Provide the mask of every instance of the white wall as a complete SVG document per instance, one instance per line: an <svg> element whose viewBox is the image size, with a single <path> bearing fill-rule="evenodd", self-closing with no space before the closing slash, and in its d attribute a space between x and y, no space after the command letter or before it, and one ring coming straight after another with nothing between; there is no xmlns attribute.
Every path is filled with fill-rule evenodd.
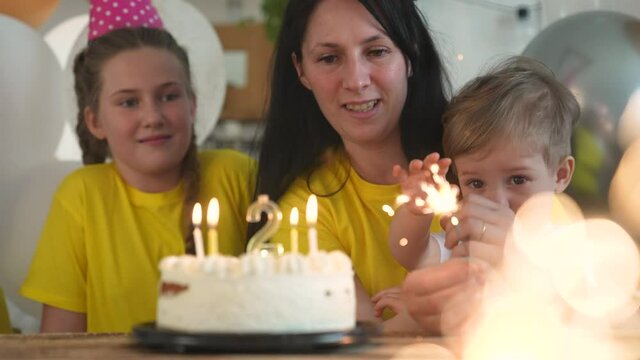
<svg viewBox="0 0 640 360"><path fill-rule="evenodd" d="M455 90L483 70L486 66L501 57L520 53L535 36L539 32L551 23L579 12L595 10L608 10L622 12L640 18L640 0L460 0L418 0L419 7L427 19L440 48L444 60L448 68ZM517 10L520 6L530 10L528 18L518 19ZM463 55L462 61L457 57Z"/></svg>
<svg viewBox="0 0 640 360"><path fill-rule="evenodd" d="M553 22L581 11L600 10L608 10L621 12L640 17L640 0L418 0L418 6L423 12L433 31L450 74L455 89L476 75L488 64L502 56L519 54L537 33ZM186 0L199 10L214 24L235 22L245 20L262 21L261 6L263 0ZM39 31L44 34L63 19L87 12L87 0L63 0L52 17ZM519 7L530 9L528 18L519 19L516 12ZM459 55L463 56L461 61Z"/></svg>
<svg viewBox="0 0 640 360"><path fill-rule="evenodd" d="M500 56L518 54L541 28L541 7L539 3L533 0L525 1L500 1L442 0L420 0L418 4L426 18L438 45L455 89L459 88L463 84L478 73L488 61ZM520 6L528 11L528 17L518 18L518 10Z"/></svg>
<svg viewBox="0 0 640 360"><path fill-rule="evenodd" d="M221 23L226 23L246 20L261 21L262 19L261 6L262 0L186 0L189 2L201 11L211 22L216 24Z"/></svg>

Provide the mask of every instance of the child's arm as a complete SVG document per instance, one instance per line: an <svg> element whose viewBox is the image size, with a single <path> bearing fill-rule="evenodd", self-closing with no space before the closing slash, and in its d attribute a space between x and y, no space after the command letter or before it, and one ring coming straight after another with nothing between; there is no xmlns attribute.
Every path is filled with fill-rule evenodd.
<svg viewBox="0 0 640 360"><path fill-rule="evenodd" d="M44 304L43 307L40 332L86 332L87 328L86 319L86 314L75 312Z"/></svg>
<svg viewBox="0 0 640 360"><path fill-rule="evenodd" d="M427 248L430 233L429 229L433 218L433 214L415 214L410 208L410 204L404 204L397 209L390 226L389 239L389 245L393 256L404 268L410 271L416 268Z"/></svg>
<svg viewBox="0 0 640 360"><path fill-rule="evenodd" d="M393 169L393 175L397 178L402 190L403 195L408 196L408 202L398 208L391 223L388 242L393 256L402 266L409 270L415 270L427 249L430 232L430 226L433 219L433 213L425 213L425 207L417 204L416 199L423 199L427 196L422 187L425 183L434 185L430 166L437 165L439 175L444 176L452 162L447 158L440 159L439 154L433 153L426 156L424 160L412 160L407 171L396 165Z"/></svg>
<svg viewBox="0 0 640 360"><path fill-rule="evenodd" d="M369 296L367 292L358 277L354 275L354 280L356 300L356 320L362 322L376 322L380 320L375 316L374 309Z"/></svg>

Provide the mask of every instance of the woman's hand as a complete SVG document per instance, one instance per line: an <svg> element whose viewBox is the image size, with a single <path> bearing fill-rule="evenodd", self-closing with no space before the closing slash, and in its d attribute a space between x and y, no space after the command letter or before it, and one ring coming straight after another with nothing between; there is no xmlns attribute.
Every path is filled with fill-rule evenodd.
<svg viewBox="0 0 640 360"><path fill-rule="evenodd" d="M506 205L499 204L476 194L470 194L464 198L459 209L455 215L459 223L454 226L451 221L451 217L442 217L441 224L446 233L445 247L453 250L453 257L473 257L495 266L501 262L505 242L513 224L515 217L514 212Z"/></svg>
<svg viewBox="0 0 640 360"><path fill-rule="evenodd" d="M409 314L423 329L433 334L455 334L460 330L471 316L475 307L471 306L470 302L480 298L484 281L485 267L468 259L456 258L443 263L427 267L411 272L407 277L403 286L403 298Z"/></svg>

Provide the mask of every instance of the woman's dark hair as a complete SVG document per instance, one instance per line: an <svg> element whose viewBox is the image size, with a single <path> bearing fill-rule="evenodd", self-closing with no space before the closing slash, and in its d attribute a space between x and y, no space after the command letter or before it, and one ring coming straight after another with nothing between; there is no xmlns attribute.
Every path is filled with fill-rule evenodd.
<svg viewBox="0 0 640 360"><path fill-rule="evenodd" d="M74 63L74 87L78 108L76 130L84 164L104 163L111 154L106 140L96 138L89 130L85 122L84 113L86 107L91 108L94 113L98 113L99 105L99 95L102 88L102 70L106 62L122 52L147 47L168 51L176 57L182 66L186 79L185 85L189 96L195 97L187 51L179 45L170 33L162 29L140 27L118 29L110 32L89 42L85 49L76 56ZM182 169L182 175L185 185L185 223L190 224L189 210L196 201L200 176L195 135L192 128L192 137L191 142L183 160ZM187 249L191 246L187 239Z"/></svg>
<svg viewBox="0 0 640 360"><path fill-rule="evenodd" d="M265 126L260 152L256 194L266 194L277 202L296 178L311 171L321 163L322 156L328 149L340 147L342 140L323 115L311 91L304 87L299 80L290 55L295 54L299 62L303 56L301 48L310 17L321 0L290 0L286 9L272 60L270 99L264 122ZM383 27L389 37L402 52L411 66L412 74L408 79L407 98L401 114L400 124L402 145L408 159L421 158L434 151L441 151L442 126L440 118L446 107L449 85L439 56L422 15L413 0L358 0Z"/></svg>

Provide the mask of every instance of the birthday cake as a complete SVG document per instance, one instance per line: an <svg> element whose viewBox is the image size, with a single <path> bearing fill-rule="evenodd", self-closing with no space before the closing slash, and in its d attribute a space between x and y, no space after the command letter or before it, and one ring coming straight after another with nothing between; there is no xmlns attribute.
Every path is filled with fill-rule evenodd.
<svg viewBox="0 0 640 360"><path fill-rule="evenodd" d="M236 257L212 255L199 258L190 255L166 257L160 263L161 277L160 281L156 323L159 328L186 332L207 333L312 333L349 330L355 326L355 295L351 260L344 253L336 251L332 252L317 251L309 255L286 253L280 256L254 251Z"/></svg>

